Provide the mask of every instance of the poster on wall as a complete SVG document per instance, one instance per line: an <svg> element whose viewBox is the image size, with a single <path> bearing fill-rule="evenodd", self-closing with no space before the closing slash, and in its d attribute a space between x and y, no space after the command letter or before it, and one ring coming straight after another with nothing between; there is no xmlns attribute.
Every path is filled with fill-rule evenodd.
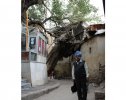
<svg viewBox="0 0 126 100"><path fill-rule="evenodd" d="M34 49L36 44L36 37L30 37L30 49Z"/></svg>
<svg viewBox="0 0 126 100"><path fill-rule="evenodd" d="M44 55L46 58L47 53L47 49L46 51L47 48L46 45L46 41L45 43L45 50Z"/></svg>
<svg viewBox="0 0 126 100"><path fill-rule="evenodd" d="M38 53L41 53L41 38L39 36L38 43Z"/></svg>
<svg viewBox="0 0 126 100"><path fill-rule="evenodd" d="M42 54L44 57L44 40L42 38Z"/></svg>

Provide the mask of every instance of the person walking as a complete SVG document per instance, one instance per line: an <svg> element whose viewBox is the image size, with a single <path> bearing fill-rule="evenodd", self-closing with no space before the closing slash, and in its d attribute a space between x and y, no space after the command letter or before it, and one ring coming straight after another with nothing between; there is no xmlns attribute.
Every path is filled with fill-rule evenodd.
<svg viewBox="0 0 126 100"><path fill-rule="evenodd" d="M72 71L72 78L76 85L77 90L78 100L87 100L87 85L86 85L88 77L89 77L88 68L88 67L85 61L83 60L82 60L81 56L82 58L82 53L80 51L76 51L74 55L76 60L73 64Z"/></svg>

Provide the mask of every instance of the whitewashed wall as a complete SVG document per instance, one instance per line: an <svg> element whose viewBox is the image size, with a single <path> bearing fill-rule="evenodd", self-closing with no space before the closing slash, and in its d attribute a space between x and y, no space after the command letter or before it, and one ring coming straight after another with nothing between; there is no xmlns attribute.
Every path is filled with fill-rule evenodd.
<svg viewBox="0 0 126 100"><path fill-rule="evenodd" d="M30 63L24 62L22 62L21 65L21 76L26 79L30 82L31 82L31 74L30 67Z"/></svg>
<svg viewBox="0 0 126 100"><path fill-rule="evenodd" d="M41 55L37 55L37 62L42 62L40 63L46 64L46 57L44 57Z"/></svg>
<svg viewBox="0 0 126 100"><path fill-rule="evenodd" d="M37 85L42 85L46 83L47 83L47 68L46 64L38 63L31 62L30 64L31 74L32 85L33 87Z"/></svg>

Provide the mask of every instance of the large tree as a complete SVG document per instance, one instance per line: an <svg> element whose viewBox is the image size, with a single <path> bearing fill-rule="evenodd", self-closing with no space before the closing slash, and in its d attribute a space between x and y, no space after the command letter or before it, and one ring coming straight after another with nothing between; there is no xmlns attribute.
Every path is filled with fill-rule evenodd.
<svg viewBox="0 0 126 100"><path fill-rule="evenodd" d="M53 70L59 58L70 56L72 53L73 52L79 48L82 42L83 41L82 36L84 30L82 26L82 22L90 21L94 20L96 21L100 21L100 19L97 15L97 11L98 9L89 3L89 0L67 0L67 5L64 5L62 0L52 0L52 4L51 4L47 6L45 2L49 2L49 0L22 0L22 11L21 9L22 17L22 23L23 21L24 23L26 14L25 16L27 9L29 12L29 25L34 24L36 24L44 28L44 23L49 20L50 20L56 24L55 30L51 31L48 31L48 32L51 36L55 37L57 43L49 54L47 59L47 63L49 70L49 71ZM47 10L52 14L47 18L46 14L45 16ZM76 39L80 41L79 43L73 43L74 39ZM66 21L65 20L69 21L69 25L65 26ZM45 31L47 31L46 28Z"/></svg>

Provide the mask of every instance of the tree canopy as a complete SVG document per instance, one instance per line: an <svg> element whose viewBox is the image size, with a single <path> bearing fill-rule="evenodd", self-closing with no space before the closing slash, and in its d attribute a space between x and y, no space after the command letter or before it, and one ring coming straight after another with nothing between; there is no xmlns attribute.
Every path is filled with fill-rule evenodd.
<svg viewBox="0 0 126 100"><path fill-rule="evenodd" d="M51 20L57 24L57 25L61 25L62 27L62 23L63 25L65 19L69 21L71 23L77 22L80 21L85 21L89 22L94 21L99 22L101 21L99 16L97 14L98 9L94 6L90 4L90 0L64 0L66 1L58 0L49 0L51 1L45 0L22 0L22 13L23 17L25 17L23 13L28 9L29 13L29 18L33 20L41 21L42 23L44 20L44 23L49 20ZM46 17L47 10L49 10L51 14L51 16ZM65 6L64 3L64 2L67 2ZM50 5L50 9L49 7Z"/></svg>

